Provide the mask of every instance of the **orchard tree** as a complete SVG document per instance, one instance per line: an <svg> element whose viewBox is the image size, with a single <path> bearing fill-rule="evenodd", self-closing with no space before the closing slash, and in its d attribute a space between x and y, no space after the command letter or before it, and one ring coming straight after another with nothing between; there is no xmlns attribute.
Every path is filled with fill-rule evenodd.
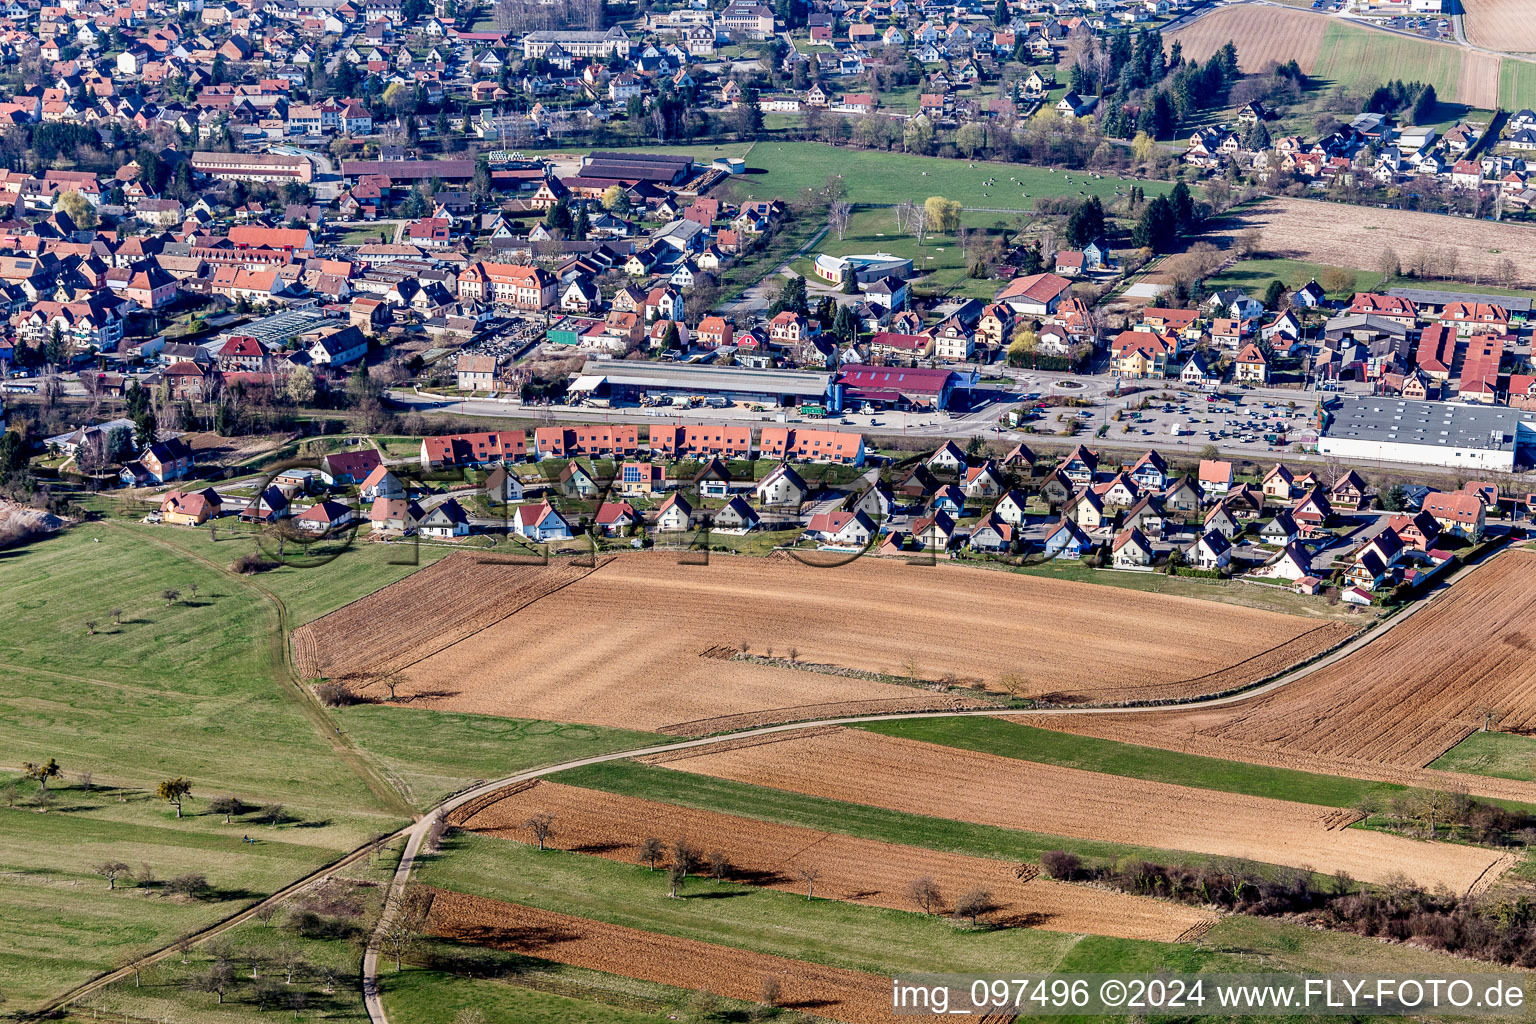
<svg viewBox="0 0 1536 1024"><path fill-rule="evenodd" d="M189 780L182 777L162 781L157 788L157 794L162 800L175 806L177 819L182 818L183 801L191 795L192 786Z"/></svg>
<svg viewBox="0 0 1536 1024"><path fill-rule="evenodd" d="M22 766L23 775L27 778L38 782L41 792L46 792L48 781L61 776L62 771L55 758L49 758L46 763L24 762Z"/></svg>

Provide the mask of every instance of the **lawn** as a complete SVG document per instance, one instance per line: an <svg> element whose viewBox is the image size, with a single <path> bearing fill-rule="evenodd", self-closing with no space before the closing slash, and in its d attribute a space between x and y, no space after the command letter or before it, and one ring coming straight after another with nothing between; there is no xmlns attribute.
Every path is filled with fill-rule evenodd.
<svg viewBox="0 0 1536 1024"><path fill-rule="evenodd" d="M1331 807L1353 807L1362 796L1404 790L1405 786L1310 773L1181 753L1091 737L1062 733L992 718L898 720L865 724L859 727L877 733L1072 768L1212 790L1297 801Z"/></svg>
<svg viewBox="0 0 1536 1024"><path fill-rule="evenodd" d="M1411 79L1435 86L1439 100L1458 102L1462 54L1455 46L1435 43L1405 35L1349 25L1331 18L1325 29L1320 51L1311 76L1321 87L1330 90L1342 86L1353 94L1367 94L1380 84L1403 77L1406 69L1411 69Z"/></svg>
<svg viewBox="0 0 1536 1024"><path fill-rule="evenodd" d="M125 959L164 946L180 935L208 926L366 842L381 829L381 819L342 808L291 807L276 827L256 820L256 805L226 825L222 816L208 813L205 798L220 792L195 790L180 821L169 806L144 790L96 786L87 791L77 783L57 791L46 814L31 806L31 785L23 804L0 810L0 904L7 908L0 920L0 973L5 979L4 993L15 1007L25 1007L56 994ZM213 891L207 899L193 900L168 894L165 882L191 872L203 873ZM95 867L110 860L128 864L131 872L110 889Z"/></svg>
<svg viewBox="0 0 1536 1024"><path fill-rule="evenodd" d="M1433 762L1429 767L1443 770L1526 781L1536 781L1536 737L1494 732L1474 732Z"/></svg>
<svg viewBox="0 0 1536 1024"><path fill-rule="evenodd" d="M144 970L139 979L120 982L86 998L80 1007L79 1020L94 1019L98 1010L112 1020L116 1014L131 1020L196 1021L200 1024L237 1024L266 1008L294 1011L295 1019L364 1023L368 1020L361 995L361 937L370 931L384 900L384 886L395 870L399 852L397 843L338 872L336 878L291 901L265 922L259 918L237 925L216 939L166 958ZM216 993L198 991L197 980L208 976L217 952L228 954L232 975L221 1004ZM299 921L298 912L318 914L322 927ZM292 983L288 982L287 961L294 960Z"/></svg>
<svg viewBox="0 0 1536 1024"><path fill-rule="evenodd" d="M0 591L8 596L9 613L0 624L0 662L8 671L8 685L0 695L0 741L11 764L57 756L67 771L93 770L99 781L147 787L175 774L190 777L201 791L232 790L256 799L385 813L361 779L344 770L298 689L281 683L276 609L243 579L144 539L143 530L88 523L0 557ZM161 596L169 588L181 593L173 603ZM96 621L96 635L87 635L86 620ZM204 533L185 533L207 544Z"/></svg>
<svg viewBox="0 0 1536 1024"><path fill-rule="evenodd" d="M807 142L766 142L755 145L746 157L747 173L733 179L732 188L739 198L791 198L806 188L821 188L829 178L842 177L849 201L856 204L893 205L909 199L919 202L930 195L942 195L974 210L1033 211L1035 199L1043 195L1098 195L1107 203L1136 183L1153 195L1164 193L1172 186L1164 182L1136 182L1111 176L1096 177L1081 171L1057 171L1047 168L852 149ZM993 178L995 185L983 184Z"/></svg>
<svg viewBox="0 0 1536 1024"><path fill-rule="evenodd" d="M7 768L56 756L70 781L89 770L96 784L125 787L127 804L103 803L67 789L45 815L28 808L3 811L12 824L0 829L0 864L4 864L7 914L0 918L0 968L13 977L6 994L19 1007L104 969L121 951L149 949L320 866L372 837L399 828L403 815L348 766L320 725L325 719L287 679L279 657L277 610L241 580L112 524L87 524L0 556L0 592L7 594L9 613L0 625L0 657L9 683L0 693L0 746L6 750ZM296 823L259 847L237 845L239 837L206 818L166 822L167 810L142 792L176 775L192 780L194 811L210 796L230 792L253 804L283 803ZM159 877L197 868L227 897L220 903L187 903L133 892L109 896L102 881L80 882L92 861L111 858L151 865ZM168 588L182 595L172 603L161 596ZM95 636L82 624L97 621Z"/></svg>
<svg viewBox="0 0 1536 1024"><path fill-rule="evenodd" d="M501 778L541 766L617 750L634 749L676 739L656 734L575 724L374 705L359 705L334 711L344 730L416 807L429 806L477 781Z"/></svg>
<svg viewBox="0 0 1536 1024"><path fill-rule="evenodd" d="M1536 105L1536 62L1505 57L1500 64L1499 95L1499 102L1502 107L1509 110L1518 110Z"/></svg>
<svg viewBox="0 0 1536 1024"><path fill-rule="evenodd" d="M686 989L600 972L484 947L463 946L440 940L428 940L399 974L390 964L384 971L384 1003L389 1012L408 1022L453 1022L461 1009L477 1007L495 1024L545 1024L551 1020L576 1024L655 1024L662 1021L699 1020L698 1010L708 1002ZM705 1020L749 1021L751 1005L720 999L712 1002L729 1016Z"/></svg>
<svg viewBox="0 0 1536 1024"><path fill-rule="evenodd" d="M385 1006L392 1019L451 1022L459 1012L476 1008L498 1024L545 1024L553 1020L573 1024L650 1024L671 1019L663 1009L645 1010L529 988L511 981L467 977L436 970L407 970L400 974L386 973L384 981ZM565 975L546 962L511 957L498 971L518 980L530 967L562 982ZM679 991L671 1006L677 1007L686 1002L688 993ZM628 980L606 975L600 976L615 983Z"/></svg>
<svg viewBox="0 0 1536 1024"><path fill-rule="evenodd" d="M380 243L382 235L387 244L395 239L396 224L383 224L375 227L355 228L348 229L341 233L339 237L334 240L335 244L344 245L364 245Z"/></svg>
<svg viewBox="0 0 1536 1024"><path fill-rule="evenodd" d="M574 756L649 743L649 734L367 706L327 714L288 676L279 608L286 608L289 624L307 621L415 570L389 561L405 551L362 545L315 569L279 568L252 578L232 575L225 568L251 541L211 541L206 531L124 524L121 520L79 525L57 536L0 553L0 586L10 612L0 624L0 658L8 683L0 692L0 744L6 751L3 769L57 757L66 776L55 784L78 786L78 772L91 772L96 790L62 789L46 813L34 809L35 787L24 785L18 807L0 810L0 968L11 1005L22 1008L84 980L128 952L142 953L228 914L405 823L408 807L422 808L467 783ZM158 879L200 869L221 896L212 902L187 902L131 888L110 895L91 865L110 859L150 865ZM203 816L207 798L230 793L252 805L283 804L288 822L275 829ZM182 821L150 794L160 781L179 776L192 780L192 798ZM261 837L256 847L238 842L246 830ZM420 561L434 559L444 549L422 547Z"/></svg>
<svg viewBox="0 0 1536 1024"><path fill-rule="evenodd" d="M405 577L450 553L453 549L426 544L385 545L367 542L367 530L360 530L337 558L315 565L282 565L253 577L240 578L246 586L270 593L286 607L289 628L294 628ZM214 541L206 528L196 529L126 523L122 528L160 545L170 547L225 570L239 555L256 550L256 542L245 528L228 519L219 522L220 538Z"/></svg>

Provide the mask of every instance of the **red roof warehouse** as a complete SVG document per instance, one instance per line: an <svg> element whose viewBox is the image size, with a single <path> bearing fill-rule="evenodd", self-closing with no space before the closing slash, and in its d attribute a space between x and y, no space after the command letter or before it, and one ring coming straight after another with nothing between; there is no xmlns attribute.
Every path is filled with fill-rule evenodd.
<svg viewBox="0 0 1536 1024"><path fill-rule="evenodd" d="M955 372L943 369L847 365L838 373L835 384L843 390L844 402L863 402L902 407L931 407L937 409L947 409L960 378Z"/></svg>

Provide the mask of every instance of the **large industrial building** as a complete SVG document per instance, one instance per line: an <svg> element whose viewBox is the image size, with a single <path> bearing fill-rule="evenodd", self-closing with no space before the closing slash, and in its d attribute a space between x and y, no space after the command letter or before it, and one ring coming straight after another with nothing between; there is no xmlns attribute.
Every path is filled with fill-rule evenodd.
<svg viewBox="0 0 1536 1024"><path fill-rule="evenodd" d="M956 390L974 386L974 376L940 368L918 368L846 365L833 374L812 371L709 366L697 364L590 359L570 385L572 393L621 401L636 401L645 396L707 396L774 406L817 404L834 414L866 404L882 408L948 410Z"/></svg>
<svg viewBox="0 0 1536 1024"><path fill-rule="evenodd" d="M269 183L294 181L305 183L312 181L313 167L306 157L268 153L228 153L205 151L197 151L192 154L191 165L195 173L223 180L234 180Z"/></svg>
<svg viewBox="0 0 1536 1024"><path fill-rule="evenodd" d="M585 183L607 183L628 187L644 182L662 186L675 186L683 184L693 173L695 163L688 157L666 154L593 151L584 160L578 177Z"/></svg>
<svg viewBox="0 0 1536 1024"><path fill-rule="evenodd" d="M1386 397L1347 397L1337 408L1329 410L1318 440L1318 453L1353 461L1380 461L1508 472L1529 463L1529 449L1536 440L1536 413L1512 408L1456 403L1403 400Z"/></svg>
<svg viewBox="0 0 1536 1024"><path fill-rule="evenodd" d="M621 401L634 401L643 396L707 396L775 406L821 403L827 396L830 375L816 372L705 366L696 364L593 359L587 362L570 390Z"/></svg>

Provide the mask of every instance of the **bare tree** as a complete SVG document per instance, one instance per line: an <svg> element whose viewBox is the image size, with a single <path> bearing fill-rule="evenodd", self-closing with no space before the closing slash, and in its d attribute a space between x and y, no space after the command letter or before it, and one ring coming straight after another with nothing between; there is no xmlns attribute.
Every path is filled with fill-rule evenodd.
<svg viewBox="0 0 1536 1024"><path fill-rule="evenodd" d="M839 200L833 202L829 208L829 224L836 233L839 241L843 241L848 225L852 208L850 204L844 201Z"/></svg>
<svg viewBox="0 0 1536 1024"><path fill-rule="evenodd" d="M663 851L663 846L661 840L655 837L646 837L640 841L637 847L637 859L641 862L647 863L650 870L655 871L656 863Z"/></svg>
<svg viewBox="0 0 1536 1024"><path fill-rule="evenodd" d="M545 850L548 839L552 836L555 817L551 812L540 812L533 815L523 823L523 827L529 829L533 834L540 852Z"/></svg>
<svg viewBox="0 0 1536 1024"><path fill-rule="evenodd" d="M1008 672L999 677L998 684L1011 698L1018 699L1028 692L1029 686L1028 680L1022 674L1015 672Z"/></svg>
<svg viewBox="0 0 1536 1024"><path fill-rule="evenodd" d="M196 991L216 995L218 1005L223 1005L225 991L234 983L233 968L227 963L214 963L204 972L195 977L190 986Z"/></svg>
<svg viewBox="0 0 1536 1024"><path fill-rule="evenodd" d="M990 892L984 888L977 887L967 891L956 902L954 910L957 916L969 919L973 928L977 925L980 918L997 910L997 905Z"/></svg>
<svg viewBox="0 0 1536 1024"><path fill-rule="evenodd" d="M224 816L224 824L230 824L233 815L243 813L244 805L240 798L230 795L216 797L209 801L208 808L209 813Z"/></svg>
<svg viewBox="0 0 1536 1024"><path fill-rule="evenodd" d="M801 864L796 867L796 877L807 885L807 900L812 899L814 894L814 884L821 876L820 868L807 864Z"/></svg>
<svg viewBox="0 0 1536 1024"><path fill-rule="evenodd" d="M700 851L686 840L680 838L674 842L671 853L671 861L681 869L684 878L695 871L703 861L703 856Z"/></svg>
<svg viewBox="0 0 1536 1024"><path fill-rule="evenodd" d="M411 890L390 899L385 912L390 915L389 922L380 934L380 946L389 958L394 960L397 973L401 970L404 957L408 955L419 945L425 913L425 903L419 891Z"/></svg>
<svg viewBox="0 0 1536 1024"><path fill-rule="evenodd" d="M929 220L926 207L918 205L913 205L908 215L908 222L911 232L916 239L919 246L923 244L929 229Z"/></svg>
<svg viewBox="0 0 1536 1024"><path fill-rule="evenodd" d="M306 965L302 952L297 946L285 942L278 950L275 959L285 973L285 984L292 985L296 973L301 973Z"/></svg>
<svg viewBox="0 0 1536 1024"><path fill-rule="evenodd" d="M95 873L105 878L109 884L109 890L114 890L117 878L127 874L130 869L127 864L119 861L109 860L100 863L93 869Z"/></svg>
<svg viewBox="0 0 1536 1024"><path fill-rule="evenodd" d="M716 849L709 852L707 859L710 874L717 882L724 881L730 871L730 864L724 850Z"/></svg>
<svg viewBox="0 0 1536 1024"><path fill-rule="evenodd" d="M910 884L907 891L908 898L926 914L932 914L935 908L943 903L941 893L933 878L929 876L922 876L913 880Z"/></svg>
<svg viewBox="0 0 1536 1024"><path fill-rule="evenodd" d="M758 1001L764 1006L772 1008L778 1006L782 998L782 987L778 975L765 975L761 981Z"/></svg>
<svg viewBox="0 0 1536 1024"><path fill-rule="evenodd" d="M668 886L668 897L677 898L680 887L684 884L688 873L686 867L681 863L675 860L667 866L666 875Z"/></svg>

